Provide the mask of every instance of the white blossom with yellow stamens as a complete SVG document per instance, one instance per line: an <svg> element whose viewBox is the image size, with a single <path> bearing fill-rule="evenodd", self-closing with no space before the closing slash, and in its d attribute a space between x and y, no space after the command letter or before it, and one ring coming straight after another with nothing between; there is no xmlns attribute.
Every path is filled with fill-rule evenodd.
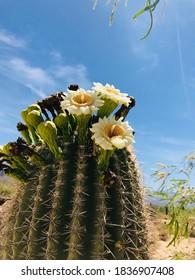
<svg viewBox="0 0 195 280"><path fill-rule="evenodd" d="M96 93L92 91L85 91L84 89L80 88L76 91L68 90L69 95L68 93L64 98L64 99L61 103L61 105L63 109L67 109L71 114L80 115L85 114L83 115L88 115L98 110L98 108L104 104L104 101L100 99L100 96Z"/></svg>
<svg viewBox="0 0 195 280"><path fill-rule="evenodd" d="M115 120L115 116L113 116L109 119L105 117L102 119L100 118L98 123L93 124L91 129L90 130L94 133L92 137L97 145L99 145L102 149L107 150L112 150L115 148L121 149L128 146L134 142L133 131L132 127L129 125L127 121L126 122L122 122L122 118L118 119L120 120Z"/></svg>
<svg viewBox="0 0 195 280"><path fill-rule="evenodd" d="M130 102L130 99L128 98L128 94L124 93L121 93L119 89L117 89L112 85L108 84L108 83L104 86L100 83L97 82L96 84L94 81L94 87L92 87L92 91L93 90L101 95L100 96L104 99L110 99L116 103L117 105L121 104L125 104L123 105L128 106Z"/></svg>

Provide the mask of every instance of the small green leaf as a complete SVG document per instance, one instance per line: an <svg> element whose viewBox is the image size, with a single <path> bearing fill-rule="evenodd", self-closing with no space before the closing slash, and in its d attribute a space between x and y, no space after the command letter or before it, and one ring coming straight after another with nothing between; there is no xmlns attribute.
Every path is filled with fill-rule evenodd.
<svg viewBox="0 0 195 280"><path fill-rule="evenodd" d="M174 246L178 235L179 229L179 224L177 220L175 220L174 236L173 238L166 247L169 247L173 242L174 244Z"/></svg>
<svg viewBox="0 0 195 280"><path fill-rule="evenodd" d="M144 13L144 12L149 11L150 17L150 26L147 33L141 38L140 39L140 40L144 40L150 33L152 29L153 25L153 12L160 0L156 0L153 4L151 4L151 0L147 0L146 5L146 7L137 12L133 17L133 21L134 20L139 16Z"/></svg>
<svg viewBox="0 0 195 280"><path fill-rule="evenodd" d="M153 4L149 5L148 5L144 8L139 11L133 16L133 20L135 20L135 18L136 18L140 15L147 11L152 10L152 11L156 8L157 4L161 1L160 0L156 0ZM146 2L150 2L152 1L148 1Z"/></svg>

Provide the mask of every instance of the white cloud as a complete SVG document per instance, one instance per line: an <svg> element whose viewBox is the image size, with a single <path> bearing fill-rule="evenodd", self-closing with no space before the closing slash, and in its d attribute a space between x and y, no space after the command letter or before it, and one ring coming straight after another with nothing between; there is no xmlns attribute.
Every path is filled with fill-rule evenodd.
<svg viewBox="0 0 195 280"><path fill-rule="evenodd" d="M139 140L137 144L138 145L138 150L140 154L143 159L145 165L149 165L154 163L157 162L161 162L167 164L175 164L179 162L188 154L193 151L195 151L195 141L193 138L177 137L169 135L168 136L158 135L154 135L149 132L145 131L144 135L140 134L139 135ZM139 148L140 144L142 148Z"/></svg>
<svg viewBox="0 0 195 280"><path fill-rule="evenodd" d="M33 66L27 61L23 59L17 57L11 58L6 58L0 59L0 75L5 76L14 81L30 89L33 93L42 98L45 98L48 93L52 93L60 90L64 90L71 84L79 84L79 86L88 89L91 84L88 78L88 73L87 69L83 64L73 65L67 65L56 63L46 70L40 67Z"/></svg>
<svg viewBox="0 0 195 280"><path fill-rule="evenodd" d="M87 89L90 87L91 83L90 81L89 81L87 68L83 64L79 64L77 65L59 65L55 67L53 73L56 77L64 80L65 84L69 85L72 84L78 84L79 86L84 88Z"/></svg>
<svg viewBox="0 0 195 280"><path fill-rule="evenodd" d="M12 73L15 78L19 81L22 79L23 83L25 81L30 81L34 84L51 85L55 84L52 78L47 72L42 69L38 67L31 66L28 62L22 59L18 58L14 58L8 61L8 69L11 70Z"/></svg>
<svg viewBox="0 0 195 280"><path fill-rule="evenodd" d="M33 86L34 85L28 84L26 84L24 85L28 88L34 93L38 96L42 98L46 98L47 96L47 94L42 90Z"/></svg>
<svg viewBox="0 0 195 280"><path fill-rule="evenodd" d="M27 48L26 43L24 40L4 29L0 29L0 47L4 48L5 52L0 52L0 75L5 77L29 89L34 94L44 99L48 94L61 90L65 90L71 84L75 83L82 87L87 88L89 87L91 83L88 78L88 72L86 67L82 64L70 65L64 64L61 53L55 50L48 52L48 59L50 59L50 66L46 68L43 66L32 65L34 63L23 58L24 52ZM15 54L17 47L17 55ZM3 89L4 92L7 91Z"/></svg>
<svg viewBox="0 0 195 280"><path fill-rule="evenodd" d="M0 41L1 45L2 43L11 47L18 48L24 48L26 44L24 40L20 38L18 38L14 35L8 32L4 29L0 29Z"/></svg>
<svg viewBox="0 0 195 280"><path fill-rule="evenodd" d="M163 135L159 135L159 133L155 132L155 133L149 130L148 129L146 126L143 125L136 129L136 134L138 134L140 138L140 142L144 137L144 141L146 141L149 143L154 142L160 145L164 144L171 147L174 146L179 146L183 148L183 147L192 148L190 147L195 147L195 139L191 138L179 137L172 136L171 134Z"/></svg>
<svg viewBox="0 0 195 280"><path fill-rule="evenodd" d="M146 150L145 151L144 157L148 159L149 156L150 160L147 161L160 162L167 164L172 163L170 164L175 164L181 161L184 157L185 156L191 152L193 150L189 150L188 147L182 149L178 149L178 147L171 148L154 146L150 145L148 145Z"/></svg>
<svg viewBox="0 0 195 280"><path fill-rule="evenodd" d="M184 146L189 147L194 146L195 148L195 140L191 139L186 139L171 137L159 137L158 140L163 143L171 145L180 146Z"/></svg>
<svg viewBox="0 0 195 280"><path fill-rule="evenodd" d="M50 90L54 90L56 83L50 75L46 71L39 67L35 67L31 65L26 61L20 58L14 57L16 58L8 59L1 59L0 62L0 74L3 75L28 88L34 93L41 97L41 98L45 97L45 96L42 90L43 89L47 91L50 89Z"/></svg>
<svg viewBox="0 0 195 280"><path fill-rule="evenodd" d="M18 131L16 129L6 128L0 128L0 131L3 133L7 132L6 133L14 134L18 134Z"/></svg>
<svg viewBox="0 0 195 280"><path fill-rule="evenodd" d="M62 59L61 53L57 51L53 51L51 52L50 53L51 57L55 60L57 61L61 61Z"/></svg>
<svg viewBox="0 0 195 280"><path fill-rule="evenodd" d="M146 66L140 69L143 70L147 70L154 67L158 66L159 61L159 57L157 53L150 50L148 48L143 42L139 42L132 44L131 47L132 54L141 60L145 61L143 62L144 66L147 60L147 68Z"/></svg>

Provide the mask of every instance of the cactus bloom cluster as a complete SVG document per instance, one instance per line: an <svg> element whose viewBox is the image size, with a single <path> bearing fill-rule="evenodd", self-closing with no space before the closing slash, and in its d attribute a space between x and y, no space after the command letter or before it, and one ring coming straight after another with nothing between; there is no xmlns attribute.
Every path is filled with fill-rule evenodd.
<svg viewBox="0 0 195 280"><path fill-rule="evenodd" d="M0 147L0 168L9 176L13 177L21 182L11 203L3 240L3 259L147 259L147 234L143 203L137 167L128 148L134 141L134 131L127 121L124 121L129 111L135 104L134 98L121 92L113 86L106 84L94 83L94 87L86 91L76 85L71 85L66 92L58 92L43 100L31 105L21 113L23 121L17 124L17 128L21 135L16 142L10 142Z"/></svg>

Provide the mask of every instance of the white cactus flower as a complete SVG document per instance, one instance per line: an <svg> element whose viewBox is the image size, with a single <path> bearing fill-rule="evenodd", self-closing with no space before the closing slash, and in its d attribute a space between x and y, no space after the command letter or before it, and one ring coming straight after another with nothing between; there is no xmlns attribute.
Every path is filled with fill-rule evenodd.
<svg viewBox="0 0 195 280"><path fill-rule="evenodd" d="M108 83L104 86L100 83L95 83L94 81L94 87L92 87L92 91L93 90L101 95L100 96L104 99L110 99L116 103L117 105L121 104L125 104L123 105L128 106L130 102L129 97L128 99L128 94L124 93L121 93L119 89L117 89L112 85L108 84Z"/></svg>
<svg viewBox="0 0 195 280"><path fill-rule="evenodd" d="M68 90L69 94L66 95L61 103L61 105L63 109L67 109L69 112L70 113L78 116L84 114L84 115L91 114L95 111L97 111L99 107L103 105L104 103L105 102L99 98L101 97L97 95L99 94L92 91L85 91L84 89L80 88L76 91Z"/></svg>
<svg viewBox="0 0 195 280"><path fill-rule="evenodd" d="M98 123L93 124L91 129L90 130L94 133L92 137L97 145L99 145L102 149L107 150L112 150L115 148L121 149L128 146L134 142L133 131L132 127L130 126L129 126L128 122L122 122L122 118L118 119L120 120L115 120L115 116L113 116L109 119L105 117L102 119L100 118Z"/></svg>

